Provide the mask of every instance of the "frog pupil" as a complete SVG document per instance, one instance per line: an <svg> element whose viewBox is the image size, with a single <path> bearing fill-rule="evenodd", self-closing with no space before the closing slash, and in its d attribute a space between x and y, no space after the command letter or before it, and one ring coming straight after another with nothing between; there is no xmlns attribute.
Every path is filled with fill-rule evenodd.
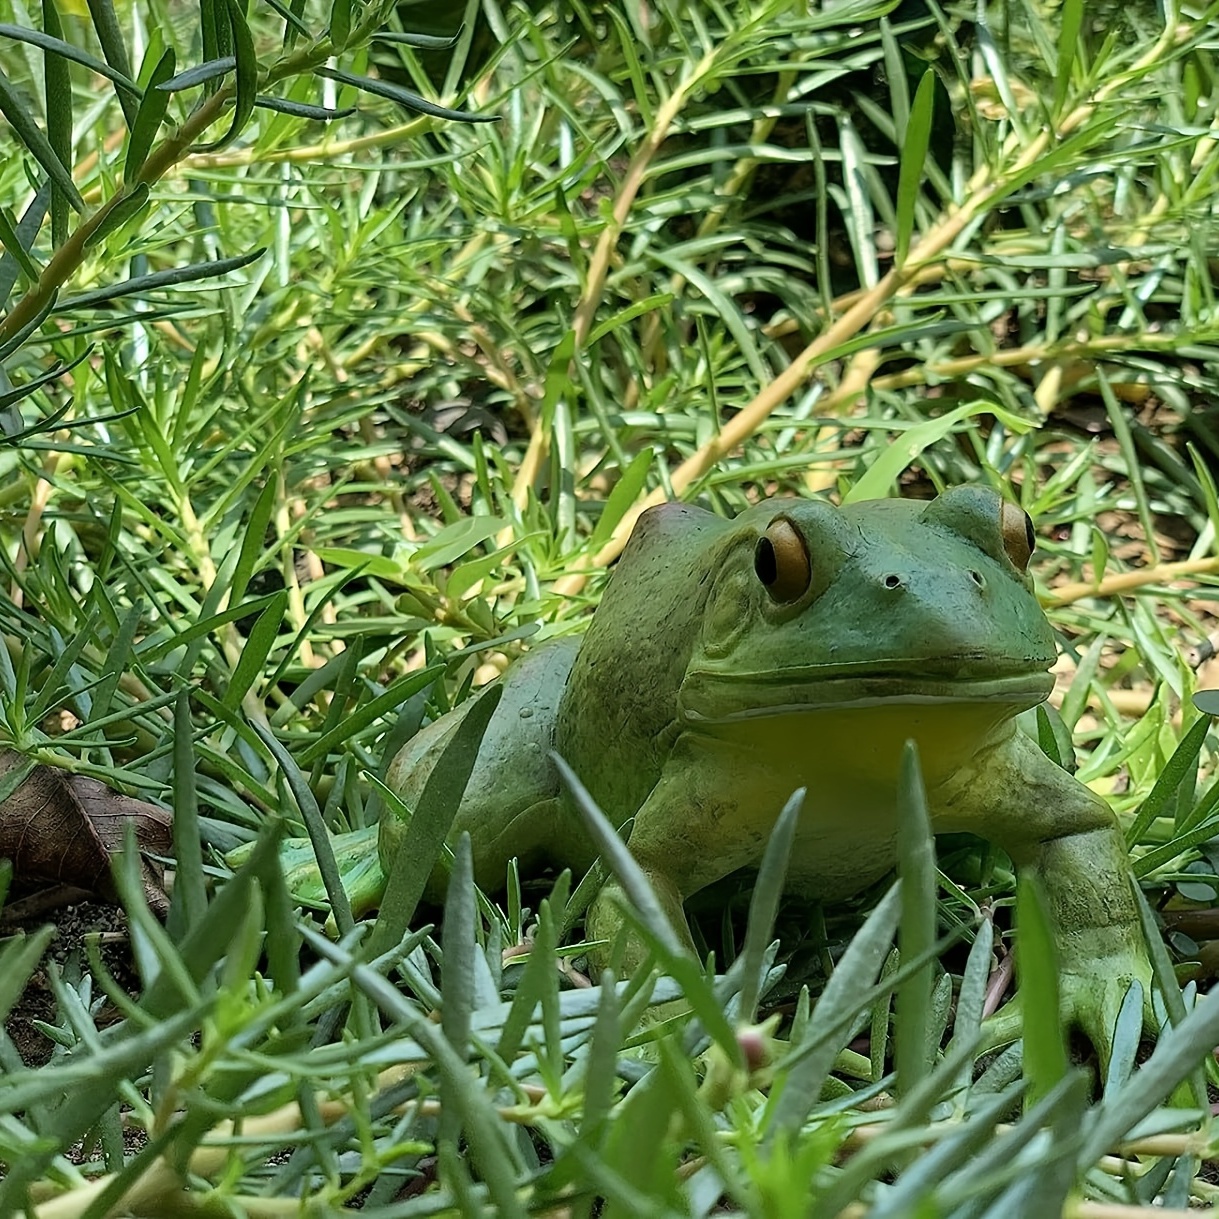
<svg viewBox="0 0 1219 1219"><path fill-rule="evenodd" d="M1036 544L1035 534L1032 521L1027 512L1025 515L1026 537L1028 548L1030 555L1035 550Z"/></svg>
<svg viewBox="0 0 1219 1219"><path fill-rule="evenodd" d="M755 571L759 579L766 587L770 587L775 581L777 577L777 562L774 547L769 538L761 537L758 542L755 551L754 563Z"/></svg>

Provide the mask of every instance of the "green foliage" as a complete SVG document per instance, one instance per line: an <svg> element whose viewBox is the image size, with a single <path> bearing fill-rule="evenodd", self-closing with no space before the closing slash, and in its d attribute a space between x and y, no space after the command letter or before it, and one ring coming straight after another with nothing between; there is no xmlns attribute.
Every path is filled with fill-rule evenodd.
<svg viewBox="0 0 1219 1219"><path fill-rule="evenodd" d="M711 3L427 4L123 0L0 0L0 562L0 741L27 756L160 801L174 809L176 875L165 925L147 908L131 849L118 870L139 987L112 978L95 944L58 967L40 929L0 943L0 1010L11 1011L40 967L56 1002L49 1062L35 1069L0 1035L0 1214L54 1215L571 1213L756 1216L1085 1214L1103 1204L1179 1209L1215 1200L1208 1116L1197 1112L1215 1075L1216 1015L1197 995L1208 915L1219 900L1214 734L1187 709L1197 680L1181 646L1211 634L1216 440L1214 8L1092 14L1084 4ZM796 913L776 899L798 800L781 816L747 914L700 927L724 973L683 949L612 833L603 842L661 971L580 983L581 945L564 941L589 894L564 874L547 893L510 876L505 910L478 891L458 842L439 933L419 908L492 699L482 698L406 830L391 897L373 925L343 906L328 835L401 813L384 783L389 759L423 721L454 706L529 643L578 627L645 500L684 496L726 514L775 491L863 497L971 481L1005 487L1041 522L1035 572L1065 652L1061 720L1079 747L1079 776L1111 798L1128 834L1171 1028L1138 1066L1139 995L1128 996L1100 1091L1064 1057L1044 916L1001 857L943 842L936 873L923 820L908 817L899 885L870 912ZM275 846L303 826L316 847L339 938L332 942L293 903ZM986 1023L1005 976L1013 902L1021 922L1027 1070L1010 1019ZM1068 742L1051 716L1032 730L1069 765ZM220 855L244 841L249 854L232 875ZM911 765L903 798L918 813L920 782Z"/></svg>

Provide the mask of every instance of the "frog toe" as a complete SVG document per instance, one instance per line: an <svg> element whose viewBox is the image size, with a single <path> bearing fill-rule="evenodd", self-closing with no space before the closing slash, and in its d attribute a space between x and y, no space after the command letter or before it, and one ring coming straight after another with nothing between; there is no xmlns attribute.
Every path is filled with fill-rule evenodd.
<svg viewBox="0 0 1219 1219"><path fill-rule="evenodd" d="M1156 1036L1158 1029L1151 998L1151 969L1147 963L1132 958L1099 963L1097 968L1082 974L1070 973L1062 976L1062 1013L1067 1024L1080 1030L1096 1050L1100 1060L1102 1075L1107 1075L1115 1054L1133 1061L1141 1035ZM1137 1005L1138 1014L1124 1014L1128 1002ZM1131 996L1131 988L1136 986L1138 994Z"/></svg>
<svg viewBox="0 0 1219 1219"><path fill-rule="evenodd" d="M385 876L380 863L377 846L377 825L338 835L332 835L330 840L341 881L353 914L357 918L377 908L385 889ZM311 840L307 838L292 838L282 841L278 855L285 882L294 900L305 906L318 909L328 909L329 900ZM235 868L241 865L250 852L247 844L226 855L226 863Z"/></svg>

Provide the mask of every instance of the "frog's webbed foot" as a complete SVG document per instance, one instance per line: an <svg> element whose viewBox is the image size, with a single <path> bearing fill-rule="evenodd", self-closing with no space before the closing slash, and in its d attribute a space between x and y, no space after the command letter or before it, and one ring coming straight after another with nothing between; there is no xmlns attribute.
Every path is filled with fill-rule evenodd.
<svg viewBox="0 0 1219 1219"><path fill-rule="evenodd" d="M378 825L331 836L331 843L342 883L354 916L358 918L377 908L383 895L386 881L378 853ZM307 906L325 909L328 905L328 898L311 842L308 838L289 838L280 845L279 856L286 883L294 899ZM250 853L254 844L246 844L224 856L230 867L239 867Z"/></svg>
<svg viewBox="0 0 1219 1219"><path fill-rule="evenodd" d="M1138 982L1141 989L1141 1031L1146 1036L1154 1038L1160 1033L1151 997L1152 973L1147 957L1131 953L1106 956L1090 962L1086 970L1064 969L1060 974L1060 1005L1064 1023L1082 1032L1098 1053L1103 1075L1108 1072L1114 1049L1119 1016L1132 984Z"/></svg>

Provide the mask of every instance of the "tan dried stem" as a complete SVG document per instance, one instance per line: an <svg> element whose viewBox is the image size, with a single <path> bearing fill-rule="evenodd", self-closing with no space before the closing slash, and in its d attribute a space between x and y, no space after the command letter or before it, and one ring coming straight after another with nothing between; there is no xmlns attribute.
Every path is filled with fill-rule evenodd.
<svg viewBox="0 0 1219 1219"><path fill-rule="evenodd" d="M1156 64L1180 38L1177 29L1166 29L1157 41L1127 72L1116 74L1060 121L1057 131L1044 130L1021 149L1016 133L1009 136L996 162L1007 167L997 171L989 163L979 167L966 186L963 202L924 234L902 265L893 267L874 287L865 291L782 371L712 437L672 472L669 482L675 497L680 497L688 488L760 428L772 412L802 386L816 369L833 356L835 351L866 328L899 291L928 266L942 259L952 244L975 218L992 208L1049 153L1055 142L1080 128L1098 108ZM620 554L641 513L668 498L661 487L639 498L622 518L609 541L577 569L556 583L556 592L569 596L581 590L590 570L606 566Z"/></svg>

